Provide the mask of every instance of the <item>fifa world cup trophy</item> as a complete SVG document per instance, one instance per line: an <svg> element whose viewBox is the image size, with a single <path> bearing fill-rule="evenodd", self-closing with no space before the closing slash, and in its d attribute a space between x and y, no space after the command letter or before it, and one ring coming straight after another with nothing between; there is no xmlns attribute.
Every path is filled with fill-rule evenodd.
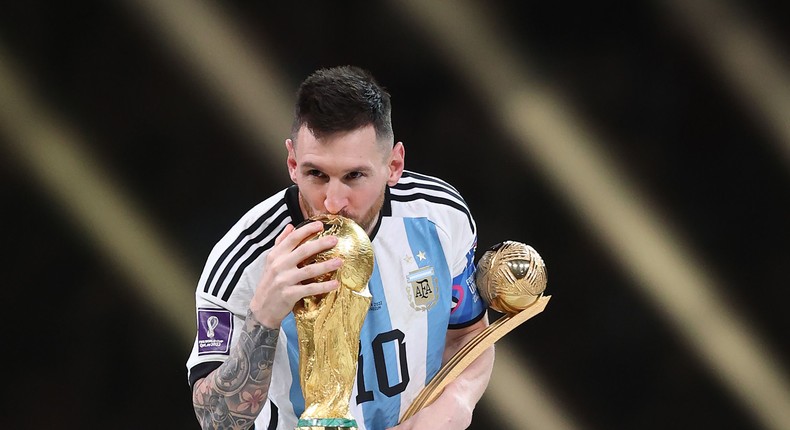
<svg viewBox="0 0 790 430"><path fill-rule="evenodd" d="M544 310L551 296L544 296L547 280L546 268L541 256L530 246L516 241L506 241L492 247L484 253L478 262L475 277L475 284L481 296L491 308L504 314L460 349L439 371L418 395L401 418L401 422L409 418L431 403L439 396L446 385L453 380L484 351L516 327Z"/></svg>
<svg viewBox="0 0 790 430"><path fill-rule="evenodd" d="M323 222L324 230L305 240L312 240L327 235L334 235L338 237L337 245L304 261L301 265L325 261L335 257L343 257L344 263L338 270L308 281L304 283L337 279L341 285L335 290L319 296L308 296L297 302L294 308L300 355L299 368L300 380L305 401L305 409L297 423L297 430L326 430L358 427L350 413L349 404L356 372L359 349L359 335L372 299L367 286L372 273L374 262L372 245L365 231L351 219L335 215L321 215L309 218L306 222L318 220Z"/></svg>

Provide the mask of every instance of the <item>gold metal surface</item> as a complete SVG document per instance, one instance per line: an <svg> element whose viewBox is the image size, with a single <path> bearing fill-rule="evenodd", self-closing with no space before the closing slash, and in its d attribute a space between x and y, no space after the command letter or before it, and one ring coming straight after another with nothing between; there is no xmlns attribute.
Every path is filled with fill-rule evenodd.
<svg viewBox="0 0 790 430"><path fill-rule="evenodd" d="M301 385L306 407L300 418L297 429L356 428L356 423L349 411L349 403L356 371L359 349L359 335L371 301L371 297L367 285L373 270L374 259L371 242L363 229L352 220L338 215L320 215L311 218L305 222L321 220L325 229L305 241L313 240L328 235L338 236L337 246L305 260L300 266L328 260L335 257L342 257L344 262L340 269L304 283L335 279L340 281L340 288L320 296L308 296L297 302L293 310L296 321L300 356L299 369Z"/></svg>
<svg viewBox="0 0 790 430"><path fill-rule="evenodd" d="M493 309L511 316L525 309L534 303L543 293L547 284L547 274L545 265L539 254L530 246L523 243L512 241L505 241L484 253L477 265L476 282L478 290L485 301Z"/></svg>

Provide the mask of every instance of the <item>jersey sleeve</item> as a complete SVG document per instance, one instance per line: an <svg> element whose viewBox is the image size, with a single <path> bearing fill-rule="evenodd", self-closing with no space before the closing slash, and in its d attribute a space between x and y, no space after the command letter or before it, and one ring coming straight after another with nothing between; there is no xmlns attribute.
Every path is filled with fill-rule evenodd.
<svg viewBox="0 0 790 430"><path fill-rule="evenodd" d="M197 380L206 376L224 362L228 357L232 348L237 341L245 320L229 310L203 298L198 295L197 299L196 318L197 332L191 353L187 362L188 381L191 388Z"/></svg>
<svg viewBox="0 0 790 430"><path fill-rule="evenodd" d="M476 245L476 240L466 254L466 263L460 274L454 276L452 284L452 305L450 318L448 327L452 329L462 328L470 325L481 319L485 313L486 309L486 305L478 293L475 285L474 278L476 267L474 263L474 257Z"/></svg>
<svg viewBox="0 0 790 430"><path fill-rule="evenodd" d="M196 381L207 375L227 360L241 333L249 304L264 264L265 252L285 225L291 220L284 215L285 209L281 193L257 205L236 222L216 244L210 253L196 287L195 302L196 334L191 352L186 364L189 384L193 385Z"/></svg>

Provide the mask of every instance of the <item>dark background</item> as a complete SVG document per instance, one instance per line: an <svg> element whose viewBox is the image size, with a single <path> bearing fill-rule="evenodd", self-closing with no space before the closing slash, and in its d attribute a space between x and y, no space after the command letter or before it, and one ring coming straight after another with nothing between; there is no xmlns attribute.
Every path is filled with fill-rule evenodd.
<svg viewBox="0 0 790 430"><path fill-rule="evenodd" d="M700 356L657 305L636 286L639 282L568 198L537 169L517 156L519 141L508 133L475 88L428 36L431 32L409 21L394 2L270 2L233 1L208 3L219 5L253 51L275 64L288 80L285 95L291 95L301 79L318 67L353 64L368 68L393 95L395 135L406 144L407 168L445 178L462 192L477 218L480 249L509 238L534 245L547 263L552 301L545 312L508 335L508 342L539 377L563 415L581 429L768 428ZM786 376L789 360L787 296L790 232L790 180L788 145L726 77L713 57L666 2L478 2L508 39L506 48L527 59L531 72L555 86L598 133L603 150L623 166L630 185L641 191L716 281L715 289L759 335ZM247 209L287 184L284 149L261 156L261 144L233 120L229 112L133 2L49 1L7 1L0 13L0 63L10 64L43 106L79 133L80 143L177 250L195 283L211 247ZM184 367L191 343L144 294L51 191L13 151L0 151L0 188L5 235L4 354L12 359L5 369L3 428L196 428ZM751 20L771 42L784 65L788 46L787 5L740 1L738 17ZM503 412L486 400L476 410L472 429L488 429ZM0 131L0 149L18 144L14 135ZM189 299L195 285L158 285L160 289L178 288ZM546 428L528 421L502 425L506 428ZM6 108L14 102L0 90Z"/></svg>

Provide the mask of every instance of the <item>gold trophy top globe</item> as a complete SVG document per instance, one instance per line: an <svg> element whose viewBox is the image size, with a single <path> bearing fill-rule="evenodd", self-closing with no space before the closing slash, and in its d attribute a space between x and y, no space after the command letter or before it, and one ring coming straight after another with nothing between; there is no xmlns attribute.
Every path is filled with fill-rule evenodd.
<svg viewBox="0 0 790 430"><path fill-rule="evenodd" d="M482 297L491 308L507 315L514 315L525 309L536 302L542 295L546 287L547 281L546 267L541 257L531 246L515 241L505 241L487 250L479 260L475 277L476 286Z"/></svg>
<svg viewBox="0 0 790 430"><path fill-rule="evenodd" d="M304 283L321 282L336 278L341 285L357 293L363 293L372 274L374 263L374 256L371 242L366 232L352 219L338 215L327 214L313 216L301 223L297 228L310 222L319 221L323 222L323 230L305 239L302 243L329 235L335 235L338 239L337 244L332 248L319 253L308 258L299 264L299 267L339 257L343 259L343 264L338 270L321 275L315 278L305 280Z"/></svg>

